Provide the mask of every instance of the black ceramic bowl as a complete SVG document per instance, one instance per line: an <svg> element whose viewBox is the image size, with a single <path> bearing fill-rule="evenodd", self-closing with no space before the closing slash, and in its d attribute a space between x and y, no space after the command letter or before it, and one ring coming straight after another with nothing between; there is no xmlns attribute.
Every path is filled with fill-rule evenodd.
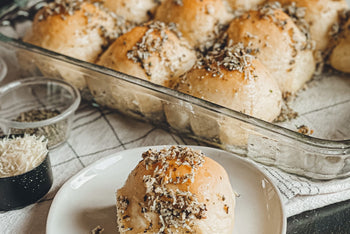
<svg viewBox="0 0 350 234"><path fill-rule="evenodd" d="M0 178L0 212L2 212L21 208L34 203L42 198L49 191L51 187L53 182L53 178L49 154L47 154L45 158L41 163L41 164L31 170L19 175L7 177Z"/></svg>

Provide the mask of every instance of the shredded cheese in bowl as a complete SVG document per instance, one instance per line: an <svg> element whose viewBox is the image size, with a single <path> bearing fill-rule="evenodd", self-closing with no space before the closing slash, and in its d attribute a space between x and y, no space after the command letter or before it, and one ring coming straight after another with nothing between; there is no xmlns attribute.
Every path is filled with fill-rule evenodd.
<svg viewBox="0 0 350 234"><path fill-rule="evenodd" d="M25 134L23 137L19 137L11 138L6 137L0 140L0 178L9 177L22 174L31 170L40 165L43 161L48 153L47 145L47 141L44 136L39 137L32 135Z"/></svg>

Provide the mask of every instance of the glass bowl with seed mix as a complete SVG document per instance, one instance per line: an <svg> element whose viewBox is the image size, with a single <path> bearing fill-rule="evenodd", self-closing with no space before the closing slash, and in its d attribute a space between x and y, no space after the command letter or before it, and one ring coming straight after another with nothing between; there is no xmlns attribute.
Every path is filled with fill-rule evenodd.
<svg viewBox="0 0 350 234"><path fill-rule="evenodd" d="M0 87L0 136L12 134L25 134L40 136L45 136L48 140L48 147L52 148L56 147L65 142L69 135L75 112L79 105L81 100L79 91L74 87L68 83L62 80L44 77L31 77L11 82L4 86Z"/></svg>

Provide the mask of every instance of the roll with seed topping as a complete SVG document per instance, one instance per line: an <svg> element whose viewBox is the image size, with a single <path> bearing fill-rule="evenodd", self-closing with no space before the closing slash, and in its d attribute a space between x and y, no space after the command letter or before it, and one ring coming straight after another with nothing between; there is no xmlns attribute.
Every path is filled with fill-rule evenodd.
<svg viewBox="0 0 350 234"><path fill-rule="evenodd" d="M250 50L241 43L235 44L231 41L226 45L218 44L187 73L179 80L175 88L180 91L202 99L210 101L223 106L267 121L271 121L279 115L281 106L281 93L276 82L265 67L253 56L249 54Z"/></svg>
<svg viewBox="0 0 350 234"><path fill-rule="evenodd" d="M149 150L143 153L142 160L130 174L124 186L117 191L117 216L119 232L122 233L232 233L234 224L234 218L235 196L227 174L224 168L213 160L205 156L199 151L186 147L173 146L168 149L165 148L159 151L153 150Z"/></svg>
<svg viewBox="0 0 350 234"><path fill-rule="evenodd" d="M185 40L181 36L178 32L174 24L167 24L157 21L152 21L134 28L129 32L118 38L102 55L98 60L97 64L150 81L150 82L168 87L170 87L172 80L189 70L195 64L196 56L194 52Z"/></svg>
<svg viewBox="0 0 350 234"><path fill-rule="evenodd" d="M282 95L276 82L269 72L255 57L250 54L251 50L243 46L242 43L234 44L231 39L229 42L217 43L212 50L205 56L187 73L180 79L175 87L177 90L191 95L249 115L267 121L273 121L279 114L281 109ZM185 125L186 121L194 134L210 141L218 142L229 147L234 145L239 146L246 144L248 136L247 134L249 127L232 118L228 118L221 115L208 114L199 107L195 107L186 114L174 108L165 108L167 120L175 129Z"/></svg>
<svg viewBox="0 0 350 234"><path fill-rule="evenodd" d="M88 1L70 0L56 0L44 7L37 13L34 19L32 27L27 33L23 39L24 41L46 49L88 62L94 62L101 53L104 46L124 32L128 30L123 22L99 7L99 4ZM81 89L86 87L85 78L74 73L54 62L47 62L47 59L42 59L39 63L39 68L45 75L52 76L60 75L64 79Z"/></svg>
<svg viewBox="0 0 350 234"><path fill-rule="evenodd" d="M282 5L283 7L294 6L300 9L299 12L302 13L299 18L303 18L309 25L310 29L310 33L311 39L316 40L316 50L325 50L329 44L332 25L338 21L338 12L347 8L348 8L347 4L345 0L283 0L278 0ZM277 0L269 0L271 3Z"/></svg>
<svg viewBox="0 0 350 234"><path fill-rule="evenodd" d="M180 35L173 24L168 25L162 22L156 21L152 21L136 27L129 32L118 38L103 54L98 61L98 64L151 82L160 85L167 87L172 86L173 81L192 67L196 60L196 55L194 51ZM123 88L121 83L112 78L110 81L103 84L94 79L88 79L88 83L89 87L96 99L102 103L106 101L105 95L107 95L115 101L115 107L121 110L138 110L143 115L151 115L157 118L162 117L161 113L151 114L162 111L162 105L161 101L147 94L147 90L141 90L136 87L132 90Z"/></svg>
<svg viewBox="0 0 350 234"><path fill-rule="evenodd" d="M313 48L311 48L309 42L304 34L298 28L290 17L282 11L279 4L268 4L261 7L257 10L252 10L247 12L240 17L233 20L230 25L227 31L228 37L236 43L242 42L247 47L251 48L255 55L265 66L275 78L282 92L287 92L294 93L303 86L305 82L311 78L315 70L315 61L313 55Z"/></svg>

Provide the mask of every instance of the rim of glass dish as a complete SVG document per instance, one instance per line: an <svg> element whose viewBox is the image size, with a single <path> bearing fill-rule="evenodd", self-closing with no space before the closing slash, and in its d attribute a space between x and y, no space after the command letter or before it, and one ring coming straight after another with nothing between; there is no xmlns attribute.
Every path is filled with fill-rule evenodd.
<svg viewBox="0 0 350 234"><path fill-rule="evenodd" d="M102 66L77 59L58 53L21 41L21 40L8 37L1 33L0 34L0 42L8 44L17 48L26 50L38 54L66 63L109 76L116 79L120 79L124 81L153 91L157 93L196 105L211 111L248 123L265 130L288 138L310 146L325 150L341 150L341 152L336 152L336 154L344 155L344 150L350 150L350 139L340 140L331 140L314 137L302 134L275 124L268 122L216 104L166 87L152 83L146 80L113 70Z"/></svg>
<svg viewBox="0 0 350 234"><path fill-rule="evenodd" d="M0 82L6 77L8 69L7 70L7 65L3 58L0 57Z"/></svg>
<svg viewBox="0 0 350 234"><path fill-rule="evenodd" d="M75 112L79 105L81 100L80 94L78 90L73 86L67 82L54 78L47 77L41 76L36 76L34 77L30 77L14 81L7 84L1 87L0 88L0 97L15 89L23 86L24 85L29 86L41 84L53 84L57 85L66 90L71 94L74 100L72 104L60 114L51 118L45 120L32 122L21 122L5 119L0 117L0 125L4 123L5 127L22 129L27 128L35 128L49 125L60 121L64 119L71 114Z"/></svg>

